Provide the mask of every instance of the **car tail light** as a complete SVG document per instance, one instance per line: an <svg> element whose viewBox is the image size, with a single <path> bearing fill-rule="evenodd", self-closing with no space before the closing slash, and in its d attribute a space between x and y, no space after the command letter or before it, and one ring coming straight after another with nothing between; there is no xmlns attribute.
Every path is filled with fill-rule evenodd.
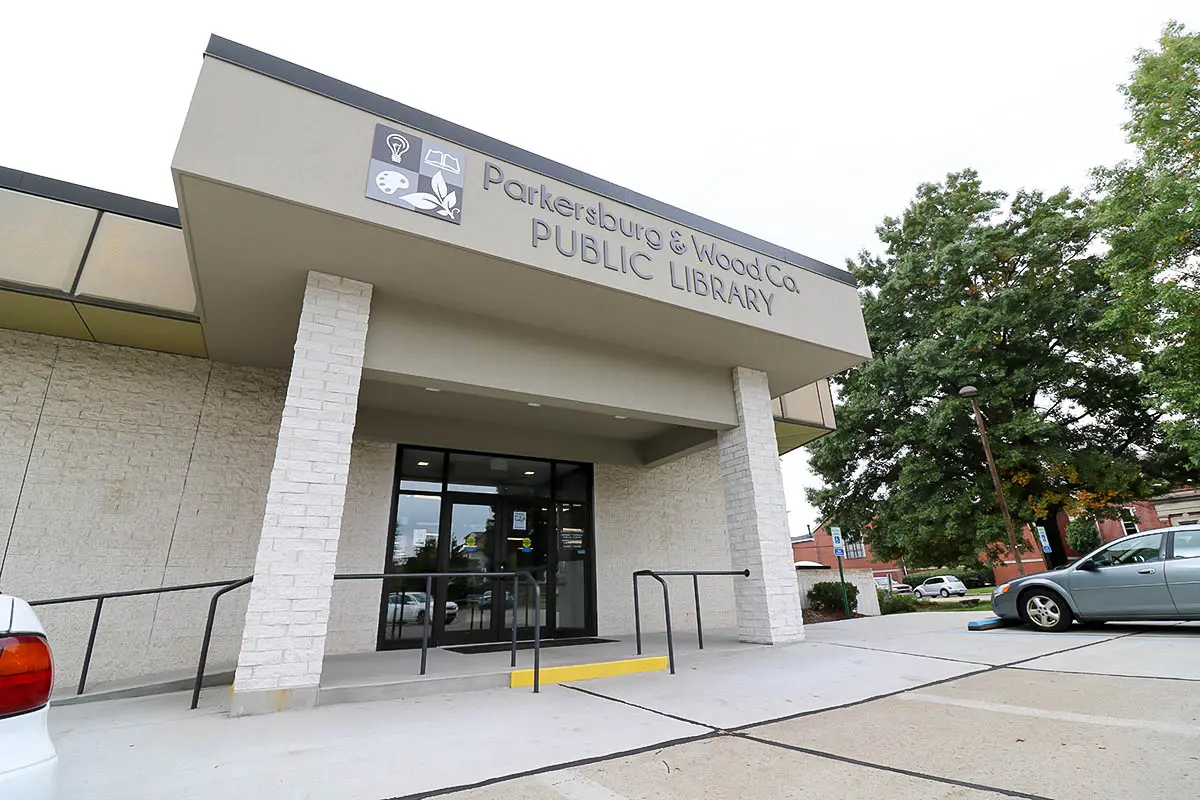
<svg viewBox="0 0 1200 800"><path fill-rule="evenodd" d="M0 717L10 716L39 708L47 703L53 686L53 662L50 648L44 637L37 635L14 635L0 637Z"/></svg>

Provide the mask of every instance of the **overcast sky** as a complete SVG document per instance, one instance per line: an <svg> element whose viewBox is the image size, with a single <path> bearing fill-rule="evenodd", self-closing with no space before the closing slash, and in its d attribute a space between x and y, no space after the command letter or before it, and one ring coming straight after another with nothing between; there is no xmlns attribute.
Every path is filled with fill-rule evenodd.
<svg viewBox="0 0 1200 800"><path fill-rule="evenodd" d="M445 2L340 2L316 4L213 0L192 3L7 2L0 66L0 164L175 206L169 166L208 38L212 32L346 81L838 266L863 247L875 248L874 228L883 216L901 213L917 184L970 165L992 189L1084 187L1090 168L1128 155L1120 127L1125 115L1117 86L1128 76L1136 49L1152 46L1168 18L1200 28L1200 4L1194 0L1095 2L750 2L629 2ZM802 491L811 481L799 452L783 460L794 534L817 520Z"/></svg>

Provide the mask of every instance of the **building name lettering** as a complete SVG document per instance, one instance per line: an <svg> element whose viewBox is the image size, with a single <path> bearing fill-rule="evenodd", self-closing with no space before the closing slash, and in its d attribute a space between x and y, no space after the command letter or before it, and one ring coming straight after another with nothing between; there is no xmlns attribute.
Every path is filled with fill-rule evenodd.
<svg viewBox="0 0 1200 800"><path fill-rule="evenodd" d="M600 201L592 205L549 190L545 184L534 186L506 178L502 166L487 161L484 171L484 191L499 190L508 198L537 210L531 218L530 244L535 249L553 249L560 257L603 268L641 281L667 280L672 288L772 317L775 311L776 290L798 294L802 291L794 276L774 261L762 261L756 253L750 261L721 249L716 241L674 229L666 231L627 217Z"/></svg>

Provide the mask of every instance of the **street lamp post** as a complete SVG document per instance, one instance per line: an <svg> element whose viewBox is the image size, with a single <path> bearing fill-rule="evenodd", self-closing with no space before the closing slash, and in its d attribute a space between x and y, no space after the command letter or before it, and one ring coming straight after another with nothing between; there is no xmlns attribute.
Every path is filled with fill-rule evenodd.
<svg viewBox="0 0 1200 800"><path fill-rule="evenodd" d="M981 437L989 469L1005 524L1009 542L1019 575L1024 576L1025 572L1017 541L1015 531L987 436L983 419L977 398L978 390L975 386L967 386L961 387L959 394L971 401L977 426Z"/></svg>

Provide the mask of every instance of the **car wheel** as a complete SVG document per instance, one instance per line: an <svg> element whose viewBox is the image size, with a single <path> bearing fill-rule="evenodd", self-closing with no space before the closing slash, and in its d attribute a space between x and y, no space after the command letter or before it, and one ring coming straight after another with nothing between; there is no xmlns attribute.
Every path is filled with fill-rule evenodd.
<svg viewBox="0 0 1200 800"><path fill-rule="evenodd" d="M425 619L425 614L424 610L419 610L416 615L416 622L419 624L423 624Z"/></svg>
<svg viewBox="0 0 1200 800"><path fill-rule="evenodd" d="M949 592L947 589L943 589L939 591L942 598L948 598L949 596Z"/></svg>
<svg viewBox="0 0 1200 800"><path fill-rule="evenodd" d="M1066 603L1056 592L1041 588L1031 590L1021 597L1019 606L1022 616L1026 622L1041 631L1056 632L1067 630L1072 625L1073 615Z"/></svg>
<svg viewBox="0 0 1200 800"><path fill-rule="evenodd" d="M914 590L913 594L916 599L923 599L923 595L921 591L919 590Z"/></svg>

